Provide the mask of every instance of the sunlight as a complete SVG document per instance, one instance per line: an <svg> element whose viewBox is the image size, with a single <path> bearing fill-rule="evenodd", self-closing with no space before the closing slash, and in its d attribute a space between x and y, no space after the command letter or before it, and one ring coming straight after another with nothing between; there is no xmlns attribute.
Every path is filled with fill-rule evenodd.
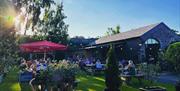
<svg viewBox="0 0 180 91"><path fill-rule="evenodd" d="M88 91L96 91L96 90L89 88L88 87Z"/></svg>
<svg viewBox="0 0 180 91"><path fill-rule="evenodd" d="M105 81L103 78L97 77L93 77L96 79L100 81L106 82Z"/></svg>
<svg viewBox="0 0 180 91"><path fill-rule="evenodd" d="M1 27L6 28L12 28L14 25L14 19L16 15L16 13L13 6L11 5L13 4L7 1L5 1L4 4L4 6L0 7L0 15L1 23L3 26Z"/></svg>
<svg viewBox="0 0 180 91"><path fill-rule="evenodd" d="M11 86L12 91L16 91L20 89L21 89L19 83L16 83Z"/></svg>

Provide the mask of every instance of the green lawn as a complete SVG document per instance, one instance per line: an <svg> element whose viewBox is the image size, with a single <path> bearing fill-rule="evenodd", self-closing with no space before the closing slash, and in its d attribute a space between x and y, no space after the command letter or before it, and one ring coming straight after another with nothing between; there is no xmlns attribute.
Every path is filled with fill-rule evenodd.
<svg viewBox="0 0 180 91"><path fill-rule="evenodd" d="M104 83L105 81L103 76L93 76L82 74L78 76L77 79L78 80L80 81L77 88L77 91L103 91L105 87L105 83ZM8 74L5 79L3 83L0 84L0 91L31 91L31 90L28 84L19 84L18 81L18 73L17 75L18 70L16 69L15 69L8 73ZM124 83L121 87L121 91L140 91L137 89L143 85L140 85L139 85L138 81L136 79L132 79L134 80L130 83L130 86L124 85ZM155 85L159 85L167 88L167 91L175 91L175 89L173 85L160 83L152 83ZM147 82L149 81L143 81L143 84L144 86L151 83Z"/></svg>
<svg viewBox="0 0 180 91"><path fill-rule="evenodd" d="M78 79L76 79L80 81L80 83L78 84L77 91L104 91L105 85L105 81L103 76L96 76L82 75L83 76L78 76ZM130 87L126 85L124 85L121 87L121 91L140 91L138 89Z"/></svg>
<svg viewBox="0 0 180 91"><path fill-rule="evenodd" d="M85 75L82 75L78 76L78 79L80 82L77 88L77 91L103 91L105 87L105 81L103 76L93 76ZM161 86L166 88L167 90L168 91L175 91L175 87L174 86L170 84L156 83L150 83L149 81L145 80L143 80L142 84L139 84L139 81L137 79L133 78L130 84L131 85L127 85L123 84L121 87L121 91L140 91L137 89L143 86L146 86L150 84L155 86Z"/></svg>
<svg viewBox="0 0 180 91"><path fill-rule="evenodd" d="M0 84L0 91L31 91L28 84L19 84L18 81L18 69L12 69L11 72L9 72L3 82L3 83Z"/></svg>

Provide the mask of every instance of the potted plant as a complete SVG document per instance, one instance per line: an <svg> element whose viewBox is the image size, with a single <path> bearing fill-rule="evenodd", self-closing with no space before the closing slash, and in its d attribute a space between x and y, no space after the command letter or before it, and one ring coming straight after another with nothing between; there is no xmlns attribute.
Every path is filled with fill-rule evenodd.
<svg viewBox="0 0 180 91"><path fill-rule="evenodd" d="M121 83L119 82L121 82L119 77L118 62L117 62L113 46L112 44L108 52L106 62L105 76L105 80L106 88L105 87L104 91L120 91L120 90L119 88Z"/></svg>

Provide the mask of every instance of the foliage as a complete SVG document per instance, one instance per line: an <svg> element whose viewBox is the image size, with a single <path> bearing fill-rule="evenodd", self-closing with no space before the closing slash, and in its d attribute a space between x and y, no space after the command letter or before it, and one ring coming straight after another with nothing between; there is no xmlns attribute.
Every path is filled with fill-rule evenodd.
<svg viewBox="0 0 180 91"><path fill-rule="evenodd" d="M63 3L62 3L58 5L55 4L54 0L17 0L13 2L15 3L14 4L17 9L16 10L22 13L19 13L18 18L20 18L21 22L26 25L22 25L25 26L26 29L25 30L24 35L26 35L26 31L28 30L32 30L34 36L32 37L36 39L34 40L47 40L58 43L67 44L68 38L68 25L65 24L64 20L66 17L64 13L63 12ZM52 8L53 5L56 8Z"/></svg>
<svg viewBox="0 0 180 91"><path fill-rule="evenodd" d="M0 71L2 71L8 67L6 66L12 65L14 60L17 58L17 47L18 49L17 45L16 40L17 35L16 37L16 32L14 28L14 24L13 26L12 21L10 25L8 24L10 20L9 19L1 20L1 15L9 15L9 12L6 11L6 9L8 10L10 9L8 5L9 4L11 4L5 1L7 0L2 0L1 4L5 4L1 6L0 7L1 11L0 9L0 49L1 47L0 52ZM2 3L5 2L7 3Z"/></svg>
<svg viewBox="0 0 180 91"><path fill-rule="evenodd" d="M22 26L25 26L25 30L24 35L26 35L26 31L30 29L30 30L34 31L38 22L40 21L40 16L42 13L43 12L50 10L52 5L53 5L56 3L52 0L12 0L13 3L15 7L16 11L18 15L17 16L18 19L21 20L22 24L25 24ZM21 24L20 25L21 27Z"/></svg>
<svg viewBox="0 0 180 91"><path fill-rule="evenodd" d="M59 6L58 4L55 11L51 11L48 13L49 19L49 20L44 23L48 24L43 26L46 27L47 25L51 28L49 29L47 29L49 30L44 32L47 33L45 32L49 33L47 35L47 40L58 43L67 44L69 35L68 34L68 25L65 24L64 20L66 17L63 12L63 6L62 2ZM54 16L51 16L52 15Z"/></svg>
<svg viewBox="0 0 180 91"><path fill-rule="evenodd" d="M59 61L59 63L57 64L51 65L50 68L54 70L52 70L55 74L59 74L63 76L63 78L70 78L74 76L75 76L78 71L79 70L78 65L70 63L64 60L63 61Z"/></svg>
<svg viewBox="0 0 180 91"><path fill-rule="evenodd" d="M168 61L167 60L165 54L165 49L164 51L160 51L158 54L158 61L160 64L161 71L172 71L174 69L173 66L172 64L171 66L172 63Z"/></svg>
<svg viewBox="0 0 180 91"><path fill-rule="evenodd" d="M178 30L172 29L171 29L174 33L178 34L180 32Z"/></svg>
<svg viewBox="0 0 180 91"><path fill-rule="evenodd" d="M73 86L75 79L76 74L79 72L79 68L78 65L70 63L64 60L62 61L60 61L56 64L51 64L49 67L49 71L52 72L52 78L51 76L52 80L52 85L55 86L62 84L61 85L61 89L67 89L65 85L65 84L69 84L66 86L70 87Z"/></svg>
<svg viewBox="0 0 180 91"><path fill-rule="evenodd" d="M108 32L107 30L106 34L108 36L120 33L120 26L116 26L116 28L115 29L111 28L108 28Z"/></svg>
<svg viewBox="0 0 180 91"><path fill-rule="evenodd" d="M180 72L180 42L176 42L176 43L171 44L168 48L165 53L165 58L170 62L171 62L174 67L175 72Z"/></svg>
<svg viewBox="0 0 180 91"><path fill-rule="evenodd" d="M105 83L107 88L105 89L108 91L119 91L119 87L121 83L120 82L119 76L118 63L117 58L116 60L114 49L112 45L111 46L108 52L106 61L107 65L106 63L105 78Z"/></svg>
<svg viewBox="0 0 180 91"><path fill-rule="evenodd" d="M145 78L151 81L155 81L156 78L159 74L161 69L160 68L159 63L153 64L142 63L140 64L138 69L143 72L143 73L145 76Z"/></svg>
<svg viewBox="0 0 180 91"><path fill-rule="evenodd" d="M33 35L35 36L29 35L17 35L17 43L19 44L33 42L41 39L42 38L38 38L42 36L37 36Z"/></svg>

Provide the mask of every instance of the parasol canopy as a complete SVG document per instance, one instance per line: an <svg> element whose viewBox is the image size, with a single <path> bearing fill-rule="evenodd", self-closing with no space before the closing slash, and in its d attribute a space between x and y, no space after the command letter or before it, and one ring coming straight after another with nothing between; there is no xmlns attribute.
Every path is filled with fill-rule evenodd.
<svg viewBox="0 0 180 91"><path fill-rule="evenodd" d="M65 51L63 50L67 50L67 46L60 44L55 43L45 40L43 41L41 41L29 43L25 43L20 45L20 48L22 52L45 52L43 53L57 50Z"/></svg>

